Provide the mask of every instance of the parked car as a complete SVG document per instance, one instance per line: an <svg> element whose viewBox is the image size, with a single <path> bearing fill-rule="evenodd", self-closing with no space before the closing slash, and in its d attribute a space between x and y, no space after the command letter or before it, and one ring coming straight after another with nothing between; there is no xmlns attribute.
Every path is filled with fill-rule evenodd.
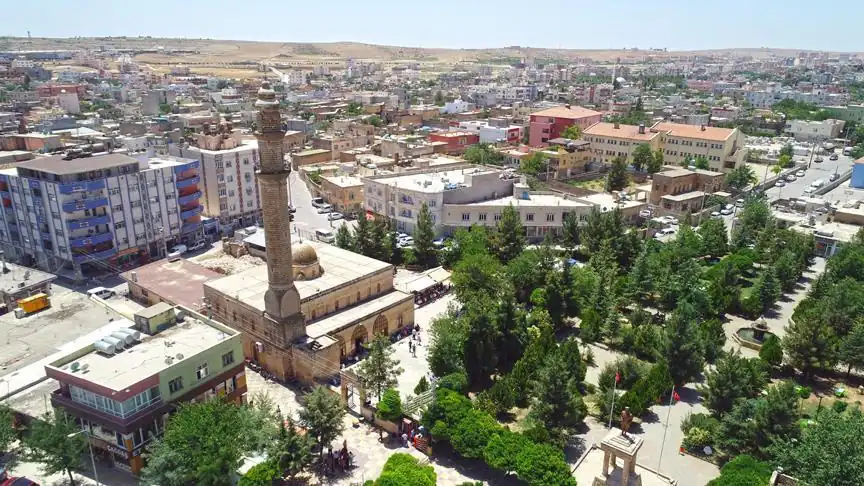
<svg viewBox="0 0 864 486"><path fill-rule="evenodd" d="M674 228L665 228L655 233L654 237L658 239L661 238L675 234L677 230Z"/></svg>
<svg viewBox="0 0 864 486"><path fill-rule="evenodd" d="M724 207L725 211L726 210L732 211L733 210L735 206L732 204L726 204Z"/></svg>
<svg viewBox="0 0 864 486"><path fill-rule="evenodd" d="M108 299L116 295L116 291L102 287L96 287L87 291L88 296L91 297L95 296L101 299Z"/></svg>
<svg viewBox="0 0 864 486"><path fill-rule="evenodd" d="M289 212L293 214L294 213L296 213L297 209L292 205L289 204L288 209L289 207Z"/></svg>
<svg viewBox="0 0 864 486"><path fill-rule="evenodd" d="M803 170L799 170L794 174L798 177L804 177L805 175L805 171Z"/></svg>
<svg viewBox="0 0 864 486"><path fill-rule="evenodd" d="M833 181L832 182L838 179L839 177L839 176L836 172L829 177L829 181Z"/></svg>
<svg viewBox="0 0 864 486"><path fill-rule="evenodd" d="M328 214L328 220L332 221L341 219L345 218L343 214L338 212L332 212Z"/></svg>
<svg viewBox="0 0 864 486"><path fill-rule="evenodd" d="M721 216L722 215L729 215L733 214L733 209L726 207L720 211Z"/></svg>
<svg viewBox="0 0 864 486"><path fill-rule="evenodd" d="M443 238L439 238L434 240L433 241L433 245L438 248L440 248L444 247L445 243L445 239Z"/></svg>
<svg viewBox="0 0 864 486"><path fill-rule="evenodd" d="M838 160L839 157L838 156L836 153L832 153L829 158L829 160L834 161Z"/></svg>
<svg viewBox="0 0 864 486"><path fill-rule="evenodd" d="M790 182L794 182L798 179L797 178L795 175L791 174L786 177L786 181Z"/></svg>
<svg viewBox="0 0 864 486"><path fill-rule="evenodd" d="M743 208L745 203L745 200L743 199L737 199L735 205L735 206L739 208Z"/></svg>
<svg viewBox="0 0 864 486"><path fill-rule="evenodd" d="M785 181L781 180L779 180L775 183L775 187L783 187L786 185Z"/></svg>
<svg viewBox="0 0 864 486"><path fill-rule="evenodd" d="M177 258L188 251L187 245L182 245L177 245L171 248L167 256L169 258Z"/></svg>
<svg viewBox="0 0 864 486"><path fill-rule="evenodd" d="M197 251L204 248L208 244L207 241L203 240L198 240L190 246L188 247L188 251L191 252Z"/></svg>
<svg viewBox="0 0 864 486"><path fill-rule="evenodd" d="M414 242L414 238L409 236L401 240L397 241L397 247L401 248L405 248L413 246Z"/></svg>
<svg viewBox="0 0 864 486"><path fill-rule="evenodd" d="M319 208L328 203L325 203L322 197L315 197L317 198L313 198L311 203L313 207Z"/></svg>
<svg viewBox="0 0 864 486"><path fill-rule="evenodd" d="M316 239L325 243L331 243L335 241L335 236L334 232L328 229L316 229L315 232Z"/></svg>
<svg viewBox="0 0 864 486"><path fill-rule="evenodd" d="M804 194L807 195L811 195L814 191L815 193L816 188L809 186L804 190Z"/></svg>
<svg viewBox="0 0 864 486"><path fill-rule="evenodd" d="M819 156L817 156L814 161L814 162L818 163L822 163L824 161L823 157Z"/></svg>
<svg viewBox="0 0 864 486"><path fill-rule="evenodd" d="M711 217L718 218L722 217L721 213L719 211L715 211L711 213Z"/></svg>
<svg viewBox="0 0 864 486"><path fill-rule="evenodd" d="M329 204L324 203L326 204L319 206L318 207L318 211L316 211L320 214L324 214L329 213L333 211L333 207Z"/></svg>

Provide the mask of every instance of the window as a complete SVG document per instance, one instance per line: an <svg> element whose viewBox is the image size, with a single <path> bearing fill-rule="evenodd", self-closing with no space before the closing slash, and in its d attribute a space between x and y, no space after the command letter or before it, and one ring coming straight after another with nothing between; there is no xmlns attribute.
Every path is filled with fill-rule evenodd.
<svg viewBox="0 0 864 486"><path fill-rule="evenodd" d="M224 211L227 210L228 207L227 203L220 203L220 210Z"/></svg>
<svg viewBox="0 0 864 486"><path fill-rule="evenodd" d="M478 216L478 220L481 221L486 221L487 219L487 214L485 213L479 213Z"/></svg>
<svg viewBox="0 0 864 486"><path fill-rule="evenodd" d="M113 206L113 211L116 212L122 212L123 210L123 206L121 205L117 205Z"/></svg>
<svg viewBox="0 0 864 486"><path fill-rule="evenodd" d="M253 201L249 200L246 204L247 208L252 208L253 206Z"/></svg>
<svg viewBox="0 0 864 486"><path fill-rule="evenodd" d="M170 393L175 393L183 389L183 384L182 377L178 377L168 382L170 383L169 384L169 389Z"/></svg>
<svg viewBox="0 0 864 486"><path fill-rule="evenodd" d="M116 230L117 229L120 229L125 228L125 221L118 221L120 222L116 222L114 226Z"/></svg>
<svg viewBox="0 0 864 486"><path fill-rule="evenodd" d="M207 377L208 375L208 368L207 363L202 363L204 364L199 365L196 371L196 376L199 381Z"/></svg>
<svg viewBox="0 0 864 486"><path fill-rule="evenodd" d="M134 208L142 207L141 206L141 202L139 201L134 201L131 203L131 207Z"/></svg>
<svg viewBox="0 0 864 486"><path fill-rule="evenodd" d="M109 194L112 195L117 195L120 193L120 189L118 188L110 188L109 190Z"/></svg>
<svg viewBox="0 0 864 486"><path fill-rule="evenodd" d="M529 221L534 221L534 215L533 213L529 213L527 214L526 215L526 220Z"/></svg>
<svg viewBox="0 0 864 486"><path fill-rule="evenodd" d="M243 159L243 165L249 165L249 160L247 159Z"/></svg>
<svg viewBox="0 0 864 486"><path fill-rule="evenodd" d="M218 192L220 197L226 197L227 195L227 190L224 188L220 188Z"/></svg>
<svg viewBox="0 0 864 486"><path fill-rule="evenodd" d="M462 213L462 221L470 221L470 213Z"/></svg>
<svg viewBox="0 0 864 486"><path fill-rule="evenodd" d="M224 163L226 168L231 168L232 166L231 162L229 161Z"/></svg>
<svg viewBox="0 0 864 486"><path fill-rule="evenodd" d="M501 219L501 215L500 213L496 213L495 215L494 213L494 221L500 221Z"/></svg>
<svg viewBox="0 0 864 486"><path fill-rule="evenodd" d="M226 179L227 181L228 182L233 182L234 180L233 176L229 175L229 177L228 175Z"/></svg>
<svg viewBox="0 0 864 486"><path fill-rule="evenodd" d="M216 160L215 163L215 167L218 169L222 169L224 166L222 161L220 160Z"/></svg>
<svg viewBox="0 0 864 486"><path fill-rule="evenodd" d="M217 181L217 183L224 183L225 181L224 175L220 174L218 174L216 179Z"/></svg>
<svg viewBox="0 0 864 486"><path fill-rule="evenodd" d="M549 222L554 222L555 220L555 215L551 213L550 213L546 215L546 221Z"/></svg>
<svg viewBox="0 0 864 486"><path fill-rule="evenodd" d="M233 351L228 352L222 355L222 360L223 366L227 366L234 363L234 358Z"/></svg>
<svg viewBox="0 0 864 486"><path fill-rule="evenodd" d="M235 197L235 192L234 190L230 190L229 192L228 190L228 196L231 197Z"/></svg>

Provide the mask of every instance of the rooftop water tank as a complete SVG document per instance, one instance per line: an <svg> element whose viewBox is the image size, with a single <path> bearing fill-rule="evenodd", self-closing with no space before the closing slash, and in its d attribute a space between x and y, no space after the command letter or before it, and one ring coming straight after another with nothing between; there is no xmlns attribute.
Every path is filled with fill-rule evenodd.
<svg viewBox="0 0 864 486"><path fill-rule="evenodd" d="M131 336L134 341L140 341L141 337L141 333L138 331L134 329L128 328L121 328L116 331L117 332L127 335Z"/></svg>
<svg viewBox="0 0 864 486"><path fill-rule="evenodd" d="M100 340L98 341L94 342L94 346L96 350L104 354L111 355L116 354L116 348L110 343Z"/></svg>
<svg viewBox="0 0 864 486"><path fill-rule="evenodd" d="M120 331L115 331L110 334L111 337L118 339L124 343L124 346L128 346L135 342L134 338L131 335L119 332Z"/></svg>
<svg viewBox="0 0 864 486"><path fill-rule="evenodd" d="M125 344L124 340L120 339L110 336L102 337L102 341L106 342L114 346L115 350L119 351L125 348Z"/></svg>

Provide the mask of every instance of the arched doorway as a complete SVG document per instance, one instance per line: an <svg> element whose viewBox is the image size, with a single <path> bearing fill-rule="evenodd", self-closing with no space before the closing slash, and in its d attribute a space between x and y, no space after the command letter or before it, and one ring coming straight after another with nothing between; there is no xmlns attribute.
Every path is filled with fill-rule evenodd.
<svg viewBox="0 0 864 486"><path fill-rule="evenodd" d="M386 316L381 313L374 322L373 327L373 334L376 336L383 335L387 336L389 327L388 324L388 320Z"/></svg>
<svg viewBox="0 0 864 486"><path fill-rule="evenodd" d="M352 337L352 341L354 346L353 351L354 354L358 354L362 352L364 344L368 338L368 332L364 325L358 325L353 332Z"/></svg>

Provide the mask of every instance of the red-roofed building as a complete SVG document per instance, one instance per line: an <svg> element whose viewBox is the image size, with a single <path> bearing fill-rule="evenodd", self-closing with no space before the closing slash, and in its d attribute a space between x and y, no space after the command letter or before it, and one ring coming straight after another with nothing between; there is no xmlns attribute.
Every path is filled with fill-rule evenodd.
<svg viewBox="0 0 864 486"><path fill-rule="evenodd" d="M475 133L460 131L442 132L431 133L428 138L430 142L442 142L446 144L446 153L450 155L458 155L464 153L469 146L479 143L479 134Z"/></svg>
<svg viewBox="0 0 864 486"><path fill-rule="evenodd" d="M574 124L582 130L601 121L602 113L584 108L567 105L539 111L530 115L529 144L533 146L546 146L549 140L561 137L564 130Z"/></svg>

